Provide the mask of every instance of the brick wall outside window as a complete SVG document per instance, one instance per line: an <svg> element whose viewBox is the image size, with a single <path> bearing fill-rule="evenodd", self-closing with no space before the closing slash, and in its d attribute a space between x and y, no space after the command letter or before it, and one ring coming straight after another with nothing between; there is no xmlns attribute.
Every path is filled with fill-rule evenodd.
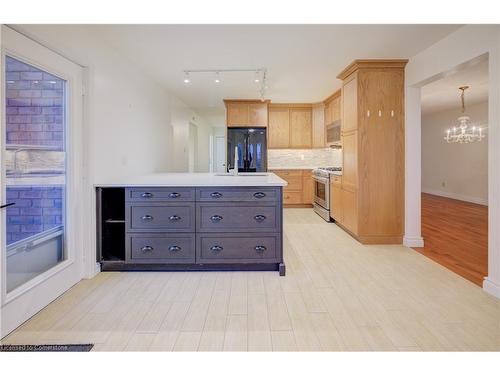
<svg viewBox="0 0 500 375"><path fill-rule="evenodd" d="M28 146L48 146L51 150L65 151L64 116L64 80L11 57L6 56L6 145L11 151ZM59 185L45 185L35 186L11 185L7 184L7 202L14 202L15 206L7 208L7 245L63 224L64 187ZM43 181L43 177L39 177L39 181Z"/></svg>

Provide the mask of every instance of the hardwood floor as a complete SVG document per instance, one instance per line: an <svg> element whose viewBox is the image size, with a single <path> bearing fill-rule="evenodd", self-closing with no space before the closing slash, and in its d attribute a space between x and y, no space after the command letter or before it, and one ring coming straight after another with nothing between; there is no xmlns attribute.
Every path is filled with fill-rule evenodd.
<svg viewBox="0 0 500 375"><path fill-rule="evenodd" d="M326 223L310 209L285 209L285 258L287 265L287 276L279 277L277 272L226 272L102 273L90 280L83 280L3 340L4 343L34 344L41 343L94 343L96 351L406 351L496 351L500 350L499 324L500 302L480 288L411 249L396 245L361 245L334 224Z"/></svg>
<svg viewBox="0 0 500 375"><path fill-rule="evenodd" d="M487 276L488 266L488 207L476 204L428 194L422 194L422 235L424 239L425 248L414 248L419 252L477 285L482 286L483 279Z"/></svg>

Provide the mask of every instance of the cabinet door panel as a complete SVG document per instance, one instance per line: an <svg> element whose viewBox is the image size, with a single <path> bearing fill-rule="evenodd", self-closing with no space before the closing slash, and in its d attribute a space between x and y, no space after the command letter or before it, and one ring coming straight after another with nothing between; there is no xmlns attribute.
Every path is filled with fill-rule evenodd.
<svg viewBox="0 0 500 375"><path fill-rule="evenodd" d="M288 108L274 108L269 110L268 141L269 148L288 148L290 145L290 125L289 112Z"/></svg>
<svg viewBox="0 0 500 375"><path fill-rule="evenodd" d="M247 126L249 123L249 107L248 103L227 103L227 126Z"/></svg>
<svg viewBox="0 0 500 375"><path fill-rule="evenodd" d="M340 223L343 223L343 214L342 195L342 191L341 187L337 185L332 183L330 187L330 191L331 213L331 217Z"/></svg>
<svg viewBox="0 0 500 375"><path fill-rule="evenodd" d="M340 96L332 100L332 107L331 112L332 122L339 120L340 120L341 116L340 117L341 107L341 98Z"/></svg>
<svg viewBox="0 0 500 375"><path fill-rule="evenodd" d="M312 116L311 109L307 109L292 108L290 111L290 147L295 148L311 148L312 144Z"/></svg>
<svg viewBox="0 0 500 375"><path fill-rule="evenodd" d="M341 99L342 105L342 131L347 131L354 130L358 128L357 120L358 115L357 94L357 83L358 81L356 75L353 78L346 82L344 82Z"/></svg>
<svg viewBox="0 0 500 375"><path fill-rule="evenodd" d="M249 117L248 125L251 126L268 127L268 112L267 103L251 103L248 105Z"/></svg>
<svg viewBox="0 0 500 375"><path fill-rule="evenodd" d="M341 194L343 213L342 224L351 232L356 235L358 230L358 217L357 196L357 192L342 189Z"/></svg>
<svg viewBox="0 0 500 375"><path fill-rule="evenodd" d="M303 203L306 204L311 204L313 203L314 195L314 180L313 180L311 172L308 170L304 170L303 177Z"/></svg>
<svg viewBox="0 0 500 375"><path fill-rule="evenodd" d="M343 168L342 183L342 187L349 190L353 190L357 188L358 184L358 158L357 135L357 130L349 133L342 135L343 157Z"/></svg>
<svg viewBox="0 0 500 375"><path fill-rule="evenodd" d="M317 105L313 107L312 113L313 131L313 141L312 148L325 148L325 111L323 105Z"/></svg>

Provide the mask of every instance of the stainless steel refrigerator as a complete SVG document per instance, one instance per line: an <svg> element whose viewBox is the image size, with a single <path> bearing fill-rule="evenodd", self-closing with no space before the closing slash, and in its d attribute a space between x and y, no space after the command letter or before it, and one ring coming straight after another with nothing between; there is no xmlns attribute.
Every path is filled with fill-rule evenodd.
<svg viewBox="0 0 500 375"><path fill-rule="evenodd" d="M227 133L227 164L231 170L234 167L235 153L236 146L238 150L238 172L263 172L267 171L267 149L266 128L228 128Z"/></svg>

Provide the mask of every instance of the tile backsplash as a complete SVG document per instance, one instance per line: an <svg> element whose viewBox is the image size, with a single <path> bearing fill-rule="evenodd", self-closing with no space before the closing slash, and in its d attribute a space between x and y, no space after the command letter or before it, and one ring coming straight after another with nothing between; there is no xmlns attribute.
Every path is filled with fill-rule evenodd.
<svg viewBox="0 0 500 375"><path fill-rule="evenodd" d="M318 167L340 167L342 164L342 149L337 149L325 148L323 149L272 149L268 150L268 169L302 168L306 169Z"/></svg>

